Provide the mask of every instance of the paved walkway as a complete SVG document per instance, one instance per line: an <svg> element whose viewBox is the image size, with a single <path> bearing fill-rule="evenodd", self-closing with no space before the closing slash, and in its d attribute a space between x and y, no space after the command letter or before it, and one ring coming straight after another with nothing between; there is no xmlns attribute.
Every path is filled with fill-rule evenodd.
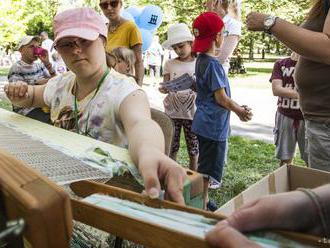
<svg viewBox="0 0 330 248"><path fill-rule="evenodd" d="M4 85L7 81L7 77L3 76L0 76L0 102L1 100L1 99L5 97L3 90L3 87Z"/></svg>
<svg viewBox="0 0 330 248"><path fill-rule="evenodd" d="M237 135L247 137L251 139L262 140L268 143L273 143L273 133L272 135L273 128L276 109L276 103L277 99L272 94L271 87L259 88L255 88L251 89L240 86L239 87L232 83L231 87L232 93L232 97L237 103L251 107L254 115L252 121L245 123L240 121L238 117L233 112L231 115L231 131L232 135ZM163 100L165 95L160 93L157 88L157 84L153 85L143 85L143 88L146 92L149 98L151 106L158 109L163 110ZM265 82L267 83L268 78L266 75Z"/></svg>

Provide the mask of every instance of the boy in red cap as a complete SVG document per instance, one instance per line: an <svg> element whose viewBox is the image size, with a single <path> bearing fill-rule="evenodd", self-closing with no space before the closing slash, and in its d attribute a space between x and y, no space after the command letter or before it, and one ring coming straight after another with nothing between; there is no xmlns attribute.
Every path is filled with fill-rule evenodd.
<svg viewBox="0 0 330 248"><path fill-rule="evenodd" d="M195 38L193 45L193 51L199 54L197 58L196 65L197 97L196 101L197 109L193 121L192 130L197 136L200 144L199 149L198 172L204 174L204 188L207 189L210 181L221 183L223 169L229 132L230 111L235 112L242 121L249 121L253 115L247 106L240 106L229 97L231 97L228 79L222 66L216 58L216 48L220 48L223 40L223 30L224 24L221 18L215 12L205 12L198 16L193 23L193 31ZM217 207L215 203L208 201L208 194L205 189L205 208L215 212Z"/></svg>

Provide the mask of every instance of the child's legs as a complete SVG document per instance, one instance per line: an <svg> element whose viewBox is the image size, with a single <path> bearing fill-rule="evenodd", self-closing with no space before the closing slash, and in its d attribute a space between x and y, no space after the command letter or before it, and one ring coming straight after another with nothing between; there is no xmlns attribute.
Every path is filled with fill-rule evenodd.
<svg viewBox="0 0 330 248"><path fill-rule="evenodd" d="M294 119L289 118L278 112L277 111L276 117L276 121L274 131L274 139L276 147L276 151L275 152L276 158L280 159L281 160L280 165L282 165L286 163L291 163L294 156L297 142L297 131L298 131L294 126Z"/></svg>
<svg viewBox="0 0 330 248"><path fill-rule="evenodd" d="M191 131L192 124L192 120L184 120L183 122L183 126L186 143L190 161L189 169L196 171L197 169L198 155L199 151L198 142L197 136Z"/></svg>
<svg viewBox="0 0 330 248"><path fill-rule="evenodd" d="M160 66L155 66L155 73L156 77L160 77Z"/></svg>
<svg viewBox="0 0 330 248"><path fill-rule="evenodd" d="M208 177L204 179L204 186L208 186L209 181L209 179L213 180L219 183L221 182L224 164L226 148L226 141L216 141L205 138L201 136L197 135L199 143L199 150L198 167L197 171L202 174ZM204 188L204 199L205 209L208 199L208 187Z"/></svg>
<svg viewBox="0 0 330 248"><path fill-rule="evenodd" d="M149 75L153 77L155 77L155 66L153 65L149 65Z"/></svg>
<svg viewBox="0 0 330 248"><path fill-rule="evenodd" d="M50 113L46 113L40 108L35 108L26 115L28 117L45 123L50 124L51 124L50 115Z"/></svg>
<svg viewBox="0 0 330 248"><path fill-rule="evenodd" d="M180 119L172 119L174 126L174 134L173 141L171 146L170 157L175 160L177 159L177 153L180 147L180 137L182 124L182 120Z"/></svg>

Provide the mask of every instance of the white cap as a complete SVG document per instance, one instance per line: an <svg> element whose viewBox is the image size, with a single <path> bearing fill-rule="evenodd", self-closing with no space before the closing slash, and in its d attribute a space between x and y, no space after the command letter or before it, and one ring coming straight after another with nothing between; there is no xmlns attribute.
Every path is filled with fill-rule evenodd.
<svg viewBox="0 0 330 248"><path fill-rule="evenodd" d="M177 44L183 42L189 41L193 41L195 39L194 38L189 29L187 25L183 23L177 23L179 24L175 24L169 27L167 34L167 40L162 44L163 48L172 50L172 45Z"/></svg>
<svg viewBox="0 0 330 248"><path fill-rule="evenodd" d="M37 40L40 38L36 36L24 36L19 42L17 48L18 51L22 46L24 46L28 44L33 40L35 40L33 39Z"/></svg>

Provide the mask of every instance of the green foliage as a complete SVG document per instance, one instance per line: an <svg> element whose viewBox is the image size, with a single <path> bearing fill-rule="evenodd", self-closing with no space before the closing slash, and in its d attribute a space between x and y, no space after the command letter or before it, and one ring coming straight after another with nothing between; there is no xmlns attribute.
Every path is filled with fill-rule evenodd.
<svg viewBox="0 0 330 248"><path fill-rule="evenodd" d="M1 108L11 111L12 110L12 106L10 102L2 100L0 100L0 108Z"/></svg>
<svg viewBox="0 0 330 248"><path fill-rule="evenodd" d="M0 3L0 43L2 47L14 47L14 43L24 34L26 26L26 22L23 17L23 12L24 4L22 1L8 0L2 0Z"/></svg>
<svg viewBox="0 0 330 248"><path fill-rule="evenodd" d="M225 169L223 181L223 184L220 190L210 191L210 197L216 200L219 206L223 204L245 189L249 186L277 168L278 168L278 161L274 156L274 145L265 143L260 141L252 141L248 139L240 137L230 137L228 164Z"/></svg>
<svg viewBox="0 0 330 248"><path fill-rule="evenodd" d="M52 36L52 21L53 17L56 13L59 5L59 0L2 0L0 3L0 41L2 47L8 47L13 49L21 37L26 34L31 35L37 35L41 33L39 32L45 31L49 32L50 36Z"/></svg>
<svg viewBox="0 0 330 248"><path fill-rule="evenodd" d="M0 44L4 47L13 47L17 42L25 33L35 35L45 30L52 36L52 19L58 9L62 5L68 7L89 6L100 12L98 5L99 0L0 0ZM125 8L132 5L143 6L150 4L159 5L164 10L164 19L163 23L157 32L160 37L162 43L166 38L166 33L169 25L178 22L183 22L190 26L194 18L200 13L204 11L203 4L206 0L124 0ZM242 2L242 19L244 23L247 14L251 11L259 11L268 13L272 13L296 24L300 24L307 12L308 6L308 1L298 0L248 0ZM260 33L252 32L248 32L243 24L243 35L239 45L243 53L251 53L250 57L253 58L253 53L257 53L263 51L280 54L286 54L288 51L281 43L272 37Z"/></svg>
<svg viewBox="0 0 330 248"><path fill-rule="evenodd" d="M288 21L298 25L302 23L307 13L309 6L309 1L295 0L290 1L286 0L251 0L242 2L242 20L244 21L248 13L252 11L259 11L265 13L273 14L282 18ZM240 42L239 47L243 53L250 54L250 59L253 59L253 53L260 53L262 49L269 53L284 54L288 54L288 49L272 36L266 35L260 32L249 32L243 24L242 34L243 32L243 37Z"/></svg>
<svg viewBox="0 0 330 248"><path fill-rule="evenodd" d="M0 67L0 76L7 76L9 72L9 68Z"/></svg>
<svg viewBox="0 0 330 248"><path fill-rule="evenodd" d="M48 32L50 37L53 37L52 26L52 21L57 11L59 4L59 0L26 0L26 6L24 11L24 15L27 22L26 34L31 35L39 35L43 31Z"/></svg>

